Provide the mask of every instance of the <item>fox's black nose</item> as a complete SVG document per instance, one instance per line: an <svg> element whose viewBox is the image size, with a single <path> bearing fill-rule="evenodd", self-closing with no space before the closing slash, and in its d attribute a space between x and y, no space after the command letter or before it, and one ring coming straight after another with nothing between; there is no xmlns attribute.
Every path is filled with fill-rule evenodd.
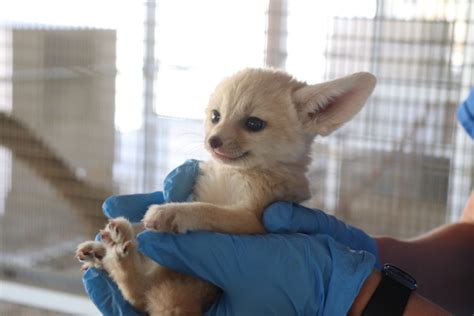
<svg viewBox="0 0 474 316"><path fill-rule="evenodd" d="M213 148L213 149L221 147L223 144L221 139L217 136L213 136L209 138L208 142L211 148Z"/></svg>

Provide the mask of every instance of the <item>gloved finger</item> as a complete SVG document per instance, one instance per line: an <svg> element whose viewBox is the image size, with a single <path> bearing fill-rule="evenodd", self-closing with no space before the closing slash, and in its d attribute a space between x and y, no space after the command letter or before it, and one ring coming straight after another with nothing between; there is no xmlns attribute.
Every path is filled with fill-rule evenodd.
<svg viewBox="0 0 474 316"><path fill-rule="evenodd" d="M235 285L237 274L242 272L242 261L257 260L254 256L249 255L254 249L248 249L260 244L255 236L245 235L240 236L209 232L191 232L184 234L159 233L148 231L138 234L139 250L144 254L160 264L182 273L194 276L199 277L223 289L230 288ZM252 265L257 272L258 266L264 264L261 262L257 262ZM253 242L248 238L254 238ZM268 269L268 265L267 267L261 269Z"/></svg>
<svg viewBox="0 0 474 316"><path fill-rule="evenodd" d="M85 289L90 298L103 315L111 315L135 316L146 315L135 310L123 297L117 286L110 278L105 271L92 268L90 268L83 274L82 278Z"/></svg>
<svg viewBox="0 0 474 316"><path fill-rule="evenodd" d="M310 209L294 203L284 202L276 202L267 207L263 215L263 222L267 231L273 233L294 233L317 234L325 234L330 236L338 242L343 244L352 249L369 251L377 258L376 266L381 267L376 241L362 230L356 227L349 225L335 217L317 209Z"/></svg>
<svg viewBox="0 0 474 316"><path fill-rule="evenodd" d="M153 204L160 204L164 203L164 197L162 192L158 191L157 192L142 194L119 195L108 197L104 202L102 208L106 217L110 218L114 218L122 216L133 222L137 222L141 221L149 206Z"/></svg>
<svg viewBox="0 0 474 316"><path fill-rule="evenodd" d="M349 309L365 281L372 272L375 264L375 257L370 253L366 251L348 249L346 245L339 243L329 236L319 234L311 236L327 251L327 257L325 257L323 252L314 257L316 264L321 270L326 269L322 274L324 282L328 282L322 287L324 290L324 308L323 315L345 315ZM321 261L327 261L321 266Z"/></svg>
<svg viewBox="0 0 474 316"><path fill-rule="evenodd" d="M185 161L184 163L176 168L167 175L164 181L163 186L164 200L169 203L170 202L182 202L187 200L192 193L194 187L195 181L198 175L199 169L199 160L190 159Z"/></svg>
<svg viewBox="0 0 474 316"><path fill-rule="evenodd" d="M263 223L268 232L275 233L296 233L296 232L309 234L316 233L321 233L325 234L331 232L336 223L340 221L336 218L327 214L320 210L307 208L294 203L286 202L276 202L267 207L263 216Z"/></svg>

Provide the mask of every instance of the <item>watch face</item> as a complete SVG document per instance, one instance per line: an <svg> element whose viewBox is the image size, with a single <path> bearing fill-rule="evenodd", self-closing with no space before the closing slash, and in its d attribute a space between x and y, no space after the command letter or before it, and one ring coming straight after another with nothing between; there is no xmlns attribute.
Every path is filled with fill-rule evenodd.
<svg viewBox="0 0 474 316"><path fill-rule="evenodd" d="M417 287L417 283L415 279L410 275L404 271L395 266L391 264L385 264L383 268L383 273L387 276L395 280L405 286L411 290L415 290Z"/></svg>

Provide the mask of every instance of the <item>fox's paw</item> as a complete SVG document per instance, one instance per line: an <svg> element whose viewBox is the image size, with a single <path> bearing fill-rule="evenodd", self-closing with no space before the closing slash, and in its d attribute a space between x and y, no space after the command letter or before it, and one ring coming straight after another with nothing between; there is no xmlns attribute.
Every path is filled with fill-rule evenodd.
<svg viewBox="0 0 474 316"><path fill-rule="evenodd" d="M182 212L180 212L179 206L174 204L170 204L166 205L153 205L149 208L144 217L143 222L146 229L154 230L161 232L168 232L183 233L193 228L188 221Z"/></svg>
<svg viewBox="0 0 474 316"><path fill-rule="evenodd" d="M77 250L76 248L75 256L79 261L83 263L82 268L83 271L88 269L90 267L99 268L99 269L103 268L102 261L106 254L106 249L102 243L97 241L87 241L78 245Z"/></svg>
<svg viewBox="0 0 474 316"><path fill-rule="evenodd" d="M134 232L132 227L129 221L122 217L118 217L120 218L111 219L105 227L104 229L100 230L100 235L102 242L108 246L120 245L133 240L134 238Z"/></svg>

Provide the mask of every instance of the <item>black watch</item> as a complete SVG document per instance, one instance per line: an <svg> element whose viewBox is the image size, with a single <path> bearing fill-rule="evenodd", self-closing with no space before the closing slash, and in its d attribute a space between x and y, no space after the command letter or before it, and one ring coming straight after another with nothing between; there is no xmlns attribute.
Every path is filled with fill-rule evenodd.
<svg viewBox="0 0 474 316"><path fill-rule="evenodd" d="M361 316L377 316L381 315L388 316L402 316L411 293L417 288L416 280L410 275L402 270L391 264L384 264L382 271L382 279L363 312Z"/></svg>

